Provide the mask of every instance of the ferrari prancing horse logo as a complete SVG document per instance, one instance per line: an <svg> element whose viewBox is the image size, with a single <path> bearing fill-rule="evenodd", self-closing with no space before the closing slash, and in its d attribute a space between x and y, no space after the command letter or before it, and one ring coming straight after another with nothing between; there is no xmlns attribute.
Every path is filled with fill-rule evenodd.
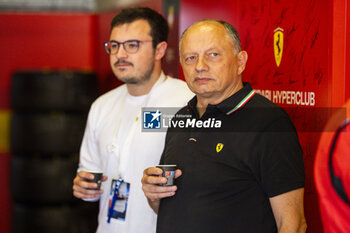
<svg viewBox="0 0 350 233"><path fill-rule="evenodd" d="M221 150L222 150L224 145L222 143L218 143L216 146L216 150L218 154Z"/></svg>
<svg viewBox="0 0 350 233"><path fill-rule="evenodd" d="M281 28L279 27L274 30L274 52L275 60L277 67L279 67L282 59L283 49L283 42L284 36L283 31L285 31Z"/></svg>

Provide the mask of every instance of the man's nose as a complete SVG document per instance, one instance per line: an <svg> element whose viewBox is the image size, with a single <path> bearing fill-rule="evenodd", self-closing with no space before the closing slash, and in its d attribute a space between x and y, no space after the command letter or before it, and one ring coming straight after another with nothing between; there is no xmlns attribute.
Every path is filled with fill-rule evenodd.
<svg viewBox="0 0 350 233"><path fill-rule="evenodd" d="M199 56L195 67L196 71L199 73L206 71L208 71L209 67L206 62L205 57L201 56Z"/></svg>
<svg viewBox="0 0 350 233"><path fill-rule="evenodd" d="M115 55L118 59L120 58L124 58L128 57L128 54L124 48L125 47L121 44L118 49L117 53Z"/></svg>

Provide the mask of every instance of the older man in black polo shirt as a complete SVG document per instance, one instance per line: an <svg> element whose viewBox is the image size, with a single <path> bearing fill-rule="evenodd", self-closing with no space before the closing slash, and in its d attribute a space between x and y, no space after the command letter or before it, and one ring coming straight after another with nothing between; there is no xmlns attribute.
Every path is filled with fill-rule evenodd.
<svg viewBox="0 0 350 233"><path fill-rule="evenodd" d="M241 50L240 41L237 31L227 22L215 20L203 20L192 25L183 33L180 43L180 59L188 86L196 95L187 106L179 111L178 116L188 116L189 118L175 117L173 121L185 121L184 128L169 128L164 151L161 160L161 164L177 164L179 169L175 172L176 182L174 186L161 186L157 185L166 182L166 178L157 176L163 172L158 168L146 168L142 181L144 192L153 210L158 214L157 233L270 233L275 232L284 233L305 232L306 228L303 207L303 197L305 176L304 171L302 152L295 129L287 114L280 108L252 90L250 83L242 83L242 76L247 60L247 53ZM207 127L203 126L207 121Z"/></svg>

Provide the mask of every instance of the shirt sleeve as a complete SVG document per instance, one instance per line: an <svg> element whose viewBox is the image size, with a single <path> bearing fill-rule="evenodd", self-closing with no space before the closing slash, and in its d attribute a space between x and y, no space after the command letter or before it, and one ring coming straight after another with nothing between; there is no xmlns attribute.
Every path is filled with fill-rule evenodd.
<svg viewBox="0 0 350 233"><path fill-rule="evenodd" d="M94 128L95 130L94 124L96 121L94 114L96 112L95 108L92 107L89 113L87 122L82 142L80 150L80 158L78 171L85 170L101 170L100 165L100 159L97 146L97 142L95 136Z"/></svg>
<svg viewBox="0 0 350 233"><path fill-rule="evenodd" d="M261 135L259 142L262 149L259 153L259 161L261 185L269 197L275 196L300 188L304 187L305 179L303 156L297 133L291 121L287 115L274 120Z"/></svg>
<svg viewBox="0 0 350 233"><path fill-rule="evenodd" d="M92 106L89 112L88 118L83 138L80 150L80 154L79 165L77 172L82 171L98 171L102 170L100 163L100 159L98 151L96 139L95 140L94 123L96 120L94 114L96 110ZM89 201L96 201L100 198L98 196L97 198L89 199L84 199L82 200Z"/></svg>

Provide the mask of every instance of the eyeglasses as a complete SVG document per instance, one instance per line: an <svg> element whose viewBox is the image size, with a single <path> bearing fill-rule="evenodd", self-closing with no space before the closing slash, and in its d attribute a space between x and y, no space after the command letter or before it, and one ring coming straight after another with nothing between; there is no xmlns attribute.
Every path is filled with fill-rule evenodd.
<svg viewBox="0 0 350 233"><path fill-rule="evenodd" d="M151 42L153 41L151 40L146 41L132 40L127 40L129 41L121 42L113 41L105 42L104 45L106 52L111 55L117 54L121 45L123 45L124 50L128 53L132 53L131 54L135 53L139 50L140 44L140 43Z"/></svg>

